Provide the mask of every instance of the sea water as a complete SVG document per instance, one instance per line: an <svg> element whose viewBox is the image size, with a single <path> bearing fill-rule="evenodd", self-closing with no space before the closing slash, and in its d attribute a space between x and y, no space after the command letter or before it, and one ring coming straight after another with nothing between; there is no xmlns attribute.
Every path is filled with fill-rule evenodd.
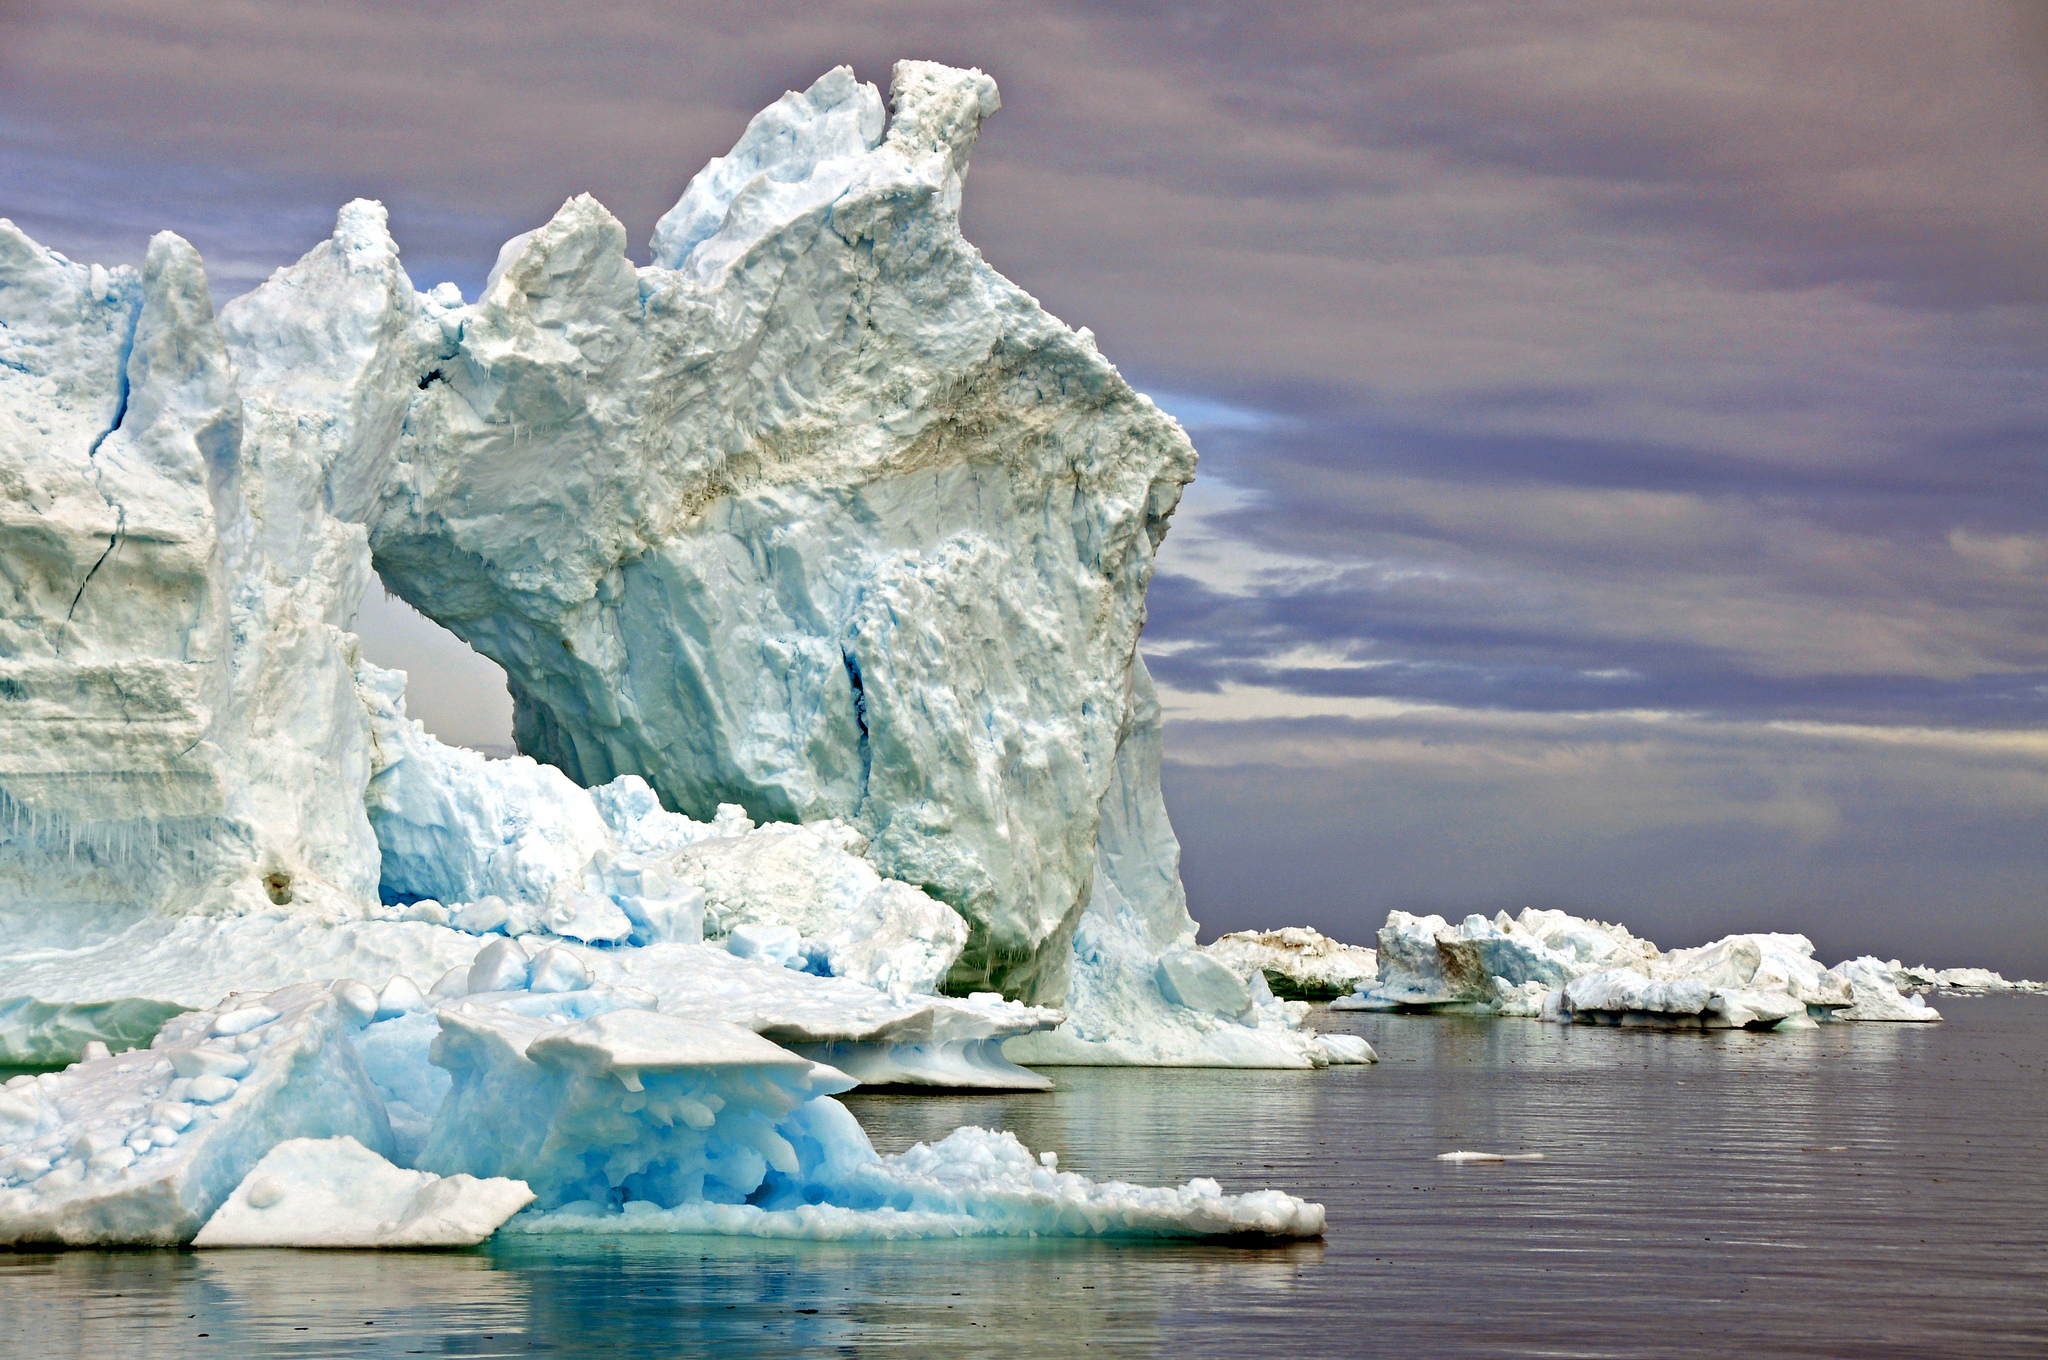
<svg viewBox="0 0 2048 1360"><path fill-rule="evenodd" d="M860 1096L847 1101L886 1152L970 1122L1009 1128L1076 1171L1156 1184L1213 1175L1230 1190L1277 1185L1329 1205L1326 1240L1280 1247L1042 1241L845 1245L713 1239L507 1240L465 1253L88 1252L0 1254L0 1354L11 1356L742 1356L891 1353L1007 1356L1147 1355L1628 1356L2048 1356L2048 998L1940 999L1941 1026L1840 1025L1794 1034L1675 1034L1499 1021L1324 1014L1321 1025L1368 1036L1381 1064L1315 1073L1062 1069L1046 1095ZM1543 1161L1463 1165L1436 1160L1450 1150L1543 1154Z"/></svg>

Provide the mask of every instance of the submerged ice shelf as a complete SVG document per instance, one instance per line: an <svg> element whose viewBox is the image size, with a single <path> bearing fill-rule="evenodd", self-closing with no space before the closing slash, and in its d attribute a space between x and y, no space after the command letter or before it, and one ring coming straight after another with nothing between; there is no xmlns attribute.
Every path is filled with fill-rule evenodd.
<svg viewBox="0 0 2048 1360"><path fill-rule="evenodd" d="M307 983L179 1018L147 1050L92 1056L63 1072L14 1078L0 1093L0 1242L129 1245L453 1246L477 1242L508 1220L517 1232L679 1231L825 1237L1318 1235L1323 1209L1275 1190L1227 1196L1210 1180L1160 1190L1058 1173L1053 1153L1034 1157L1012 1136L974 1128L883 1158L834 1095L855 1080L727 1021L663 1015L645 993L607 987L474 994L429 1012L388 1014L366 984L344 979L329 988Z"/></svg>

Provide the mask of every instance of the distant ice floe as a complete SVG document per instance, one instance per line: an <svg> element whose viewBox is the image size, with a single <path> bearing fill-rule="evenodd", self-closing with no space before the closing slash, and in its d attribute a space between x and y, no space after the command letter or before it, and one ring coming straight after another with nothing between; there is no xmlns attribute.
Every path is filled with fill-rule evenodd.
<svg viewBox="0 0 2048 1360"><path fill-rule="evenodd" d="M1918 971L1865 956L1828 969L1813 957L1813 944L1801 934L1741 933L1695 948L1664 951L1621 926L1578 918L1556 910L1527 909L1518 917L1473 915L1454 926L1441 917L1391 912L1378 935L1378 974L1353 993L1330 1003L1334 1010L1426 1011L1540 1018L1557 1022L1685 1028L1799 1029L1830 1021L1929 1022L1942 1018L1916 991L1941 986L1957 991L2036 990L2035 983L2010 983L1984 970Z"/></svg>

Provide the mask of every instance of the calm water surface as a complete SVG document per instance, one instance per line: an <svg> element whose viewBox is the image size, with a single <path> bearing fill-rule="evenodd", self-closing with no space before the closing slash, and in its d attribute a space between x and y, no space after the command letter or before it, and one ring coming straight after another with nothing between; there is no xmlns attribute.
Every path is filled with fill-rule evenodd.
<svg viewBox="0 0 2048 1360"><path fill-rule="evenodd" d="M971 1122L1009 1128L1071 1169L1150 1183L1210 1174L1232 1188L1280 1185L1329 1206L1327 1240L1276 1248L1038 1242L811 1245L698 1238L504 1242L458 1255L247 1252L0 1253L0 1354L11 1356L745 1356L922 1352L927 1355L1852 1356L2048 1356L2048 998L1943 1000L1943 1026L1838 1026L1798 1035L1678 1035L1451 1019L1325 1015L1324 1026L1367 1035L1383 1063L1316 1074L1060 1070L1061 1090L1034 1096L861 1097L848 1101L885 1152ZM1544 1152L1542 1163L1458 1166L1433 1159L1452 1148Z"/></svg>

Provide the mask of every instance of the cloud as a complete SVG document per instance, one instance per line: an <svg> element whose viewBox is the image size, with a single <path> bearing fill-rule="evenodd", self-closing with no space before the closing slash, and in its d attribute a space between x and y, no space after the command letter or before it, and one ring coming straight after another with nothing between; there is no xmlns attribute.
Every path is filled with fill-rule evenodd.
<svg viewBox="0 0 2048 1360"><path fill-rule="evenodd" d="M1213 4L1024 0L931 4L446 3L45 0L0 7L0 212L76 258L138 260L149 232L170 226L200 245L223 297L311 247L351 195L384 198L415 281L479 285L501 242L590 190L642 240L691 175L772 98L844 60L876 81L904 54L984 66L1006 96L977 149L962 221L992 263L1077 326L1190 427L1204 458L1160 557L1145 647L1177 702L1172 790L1199 903L1243 925L1354 900L1474 902L1541 891L1649 911L1679 901L1717 922L1715 900L1856 915L1864 895L1904 923L1908 905L2042 942L2048 923L2011 916L2048 872L2015 838L2041 789L1986 756L1784 725L2012 733L2048 728L2048 487L2039 475L2048 438L2048 23L2038 5L1954 0L1817 0L1790 7L1670 0ZM426 653L415 664L416 706L456 730L494 684ZM1214 764L1213 752L1281 736L1304 723L1351 765ZM372 650L434 638L368 610Z"/></svg>

